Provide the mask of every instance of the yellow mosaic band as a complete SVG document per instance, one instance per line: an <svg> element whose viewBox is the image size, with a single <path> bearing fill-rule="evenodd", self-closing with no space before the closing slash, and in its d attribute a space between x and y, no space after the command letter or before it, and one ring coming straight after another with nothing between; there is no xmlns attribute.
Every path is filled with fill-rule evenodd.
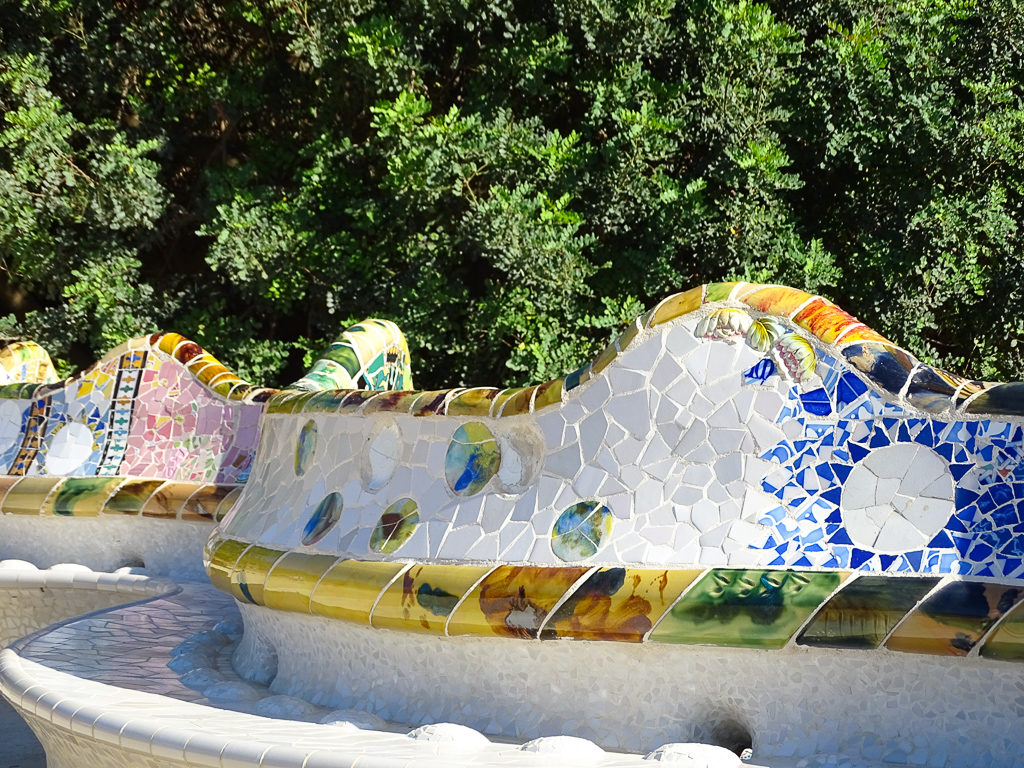
<svg viewBox="0 0 1024 768"><path fill-rule="evenodd" d="M213 585L230 592L240 602L381 628L434 635L656 643L778 649L791 645L839 649L876 649L941 656L974 656L1013 661L1024 661L1024 584L932 576L890 576L790 569L711 569L455 564L356 560L330 555L290 551L214 536L204 554Z"/></svg>
<svg viewBox="0 0 1024 768"><path fill-rule="evenodd" d="M154 518L213 523L222 519L241 493L241 485L116 476L112 477L14 476L0 476L0 514L42 516L91 517L102 515L135 515Z"/></svg>

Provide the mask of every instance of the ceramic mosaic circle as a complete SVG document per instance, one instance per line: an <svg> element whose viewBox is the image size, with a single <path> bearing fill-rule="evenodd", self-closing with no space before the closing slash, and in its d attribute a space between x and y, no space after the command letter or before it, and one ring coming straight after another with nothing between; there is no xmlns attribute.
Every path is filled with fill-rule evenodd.
<svg viewBox="0 0 1024 768"><path fill-rule="evenodd" d="M318 429L314 420L310 419L304 424L299 433L295 448L294 465L295 475L300 476L304 474L311 458L315 452L318 434Z"/></svg>
<svg viewBox="0 0 1024 768"><path fill-rule="evenodd" d="M556 521L552 531L552 549L556 556L565 561L577 561L591 557L599 550L604 539L611 533L613 517L609 509L595 500L577 503L563 511Z"/></svg>
<svg viewBox="0 0 1024 768"><path fill-rule="evenodd" d="M497 471L500 463L500 451L497 441L487 426L479 422L470 422L458 428L454 434L446 454L445 469L446 479L450 488L457 495L468 496L480 491Z"/></svg>
<svg viewBox="0 0 1024 768"><path fill-rule="evenodd" d="M305 545L312 545L321 539L338 522L343 506L342 496L337 492L332 492L323 498L313 512L304 528L301 543Z"/></svg>
<svg viewBox="0 0 1024 768"><path fill-rule="evenodd" d="M954 511L954 482L947 463L933 450L925 446L909 443L898 443L876 449L852 469L844 486L841 501L842 516L847 532L855 545L880 551L901 552L922 548L944 528Z"/></svg>
<svg viewBox="0 0 1024 768"><path fill-rule="evenodd" d="M93 450L93 431L85 424L78 422L68 422L49 439L45 461L46 473L53 475L62 475L73 474L89 457Z"/></svg>
<svg viewBox="0 0 1024 768"><path fill-rule="evenodd" d="M406 542L419 524L418 505L414 500L406 498L398 501L389 506L381 516L371 536L370 543L371 550L378 553L393 553Z"/></svg>

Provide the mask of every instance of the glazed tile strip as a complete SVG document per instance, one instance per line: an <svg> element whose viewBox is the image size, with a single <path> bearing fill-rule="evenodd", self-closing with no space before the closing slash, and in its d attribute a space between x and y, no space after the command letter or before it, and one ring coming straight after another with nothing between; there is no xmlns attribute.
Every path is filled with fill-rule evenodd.
<svg viewBox="0 0 1024 768"><path fill-rule="evenodd" d="M1024 382L999 383L970 380L927 365L825 298L784 286L734 282L712 283L670 296L642 315L589 363L561 378L525 388L483 388L379 393L347 390L312 392L291 388L273 394L266 410L270 414L383 412L403 413L419 417L452 415L499 418L531 413L562 402L563 395L599 374L642 333L712 305L720 307L740 307L787 322L809 333L822 344L831 345L879 390L931 414L1024 415Z"/></svg>
<svg viewBox="0 0 1024 768"><path fill-rule="evenodd" d="M220 520L238 499L242 485L119 476L76 477L46 476L17 477L0 475L0 514L42 516L87 517L101 515L139 515L144 517L213 522Z"/></svg>
<svg viewBox="0 0 1024 768"><path fill-rule="evenodd" d="M291 551L215 536L204 551L212 583L240 601L273 609L337 619L368 626L441 636L468 636L550 640L558 639L721 646L777 650L792 644L831 649L885 650L939 656L974 656L1024 662L1024 588L1019 584L937 577L896 577L788 569L702 569L454 564L357 560L333 555Z"/></svg>
<svg viewBox="0 0 1024 768"><path fill-rule="evenodd" d="M78 473L85 476L174 475L178 465L167 465L167 451L172 439L159 432L159 421L187 420L197 393L205 393L224 404L220 415L239 431L252 424L242 445L234 431L206 456L207 467L199 469L202 456L189 472L193 479L204 473L207 480L244 481L255 446L259 417L267 400L279 390L253 386L228 369L198 345L177 333L166 333L132 339L111 352L93 366L66 381L42 383L46 378L0 385L0 400L22 400L21 432L7 451L7 475L47 474L44 442L51 442L68 422L68 412L77 404L91 410L94 459L78 467ZM343 332L300 383L309 390L359 386L412 386L407 345L398 327L388 321L368 320ZM168 402L146 397L165 375L163 365L174 361L182 367L182 383L188 376L201 387L177 398L178 410L167 410ZM3 371L23 372L24 358L50 360L37 344L20 343L0 348ZM203 425L184 429L177 437L184 440L203 435ZM132 434L141 432L145 445L131 447ZM171 387L180 386L175 372Z"/></svg>

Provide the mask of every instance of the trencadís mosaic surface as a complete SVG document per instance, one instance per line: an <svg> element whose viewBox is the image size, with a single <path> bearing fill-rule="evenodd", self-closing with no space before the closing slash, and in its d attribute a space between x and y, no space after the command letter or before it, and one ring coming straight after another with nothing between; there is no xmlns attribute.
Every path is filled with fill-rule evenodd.
<svg viewBox="0 0 1024 768"><path fill-rule="evenodd" d="M249 475L259 438L261 413L277 390L255 387L234 374L201 347L179 335L170 333L133 339L78 376L57 382L48 355L32 342L18 342L0 349L0 365L6 378L0 389L0 464L7 474L0 476L0 512L9 514L89 516L105 513L208 520L224 513ZM369 320L344 332L293 388L297 391L367 387L411 386L407 346L399 328L387 321Z"/></svg>
<svg viewBox="0 0 1024 768"><path fill-rule="evenodd" d="M15 383L37 383L41 384L52 383L57 380L56 372L48 353L36 343L29 341L19 341L0 346L0 386Z"/></svg>
<svg viewBox="0 0 1024 768"><path fill-rule="evenodd" d="M1024 402L1021 385L969 381L929 367L821 297L778 286L723 282L672 296L647 313L592 362L560 379L523 389L457 389L442 391L282 391L271 396L263 423L264 447L239 500L207 547L212 581L244 602L414 632L781 648L788 644L1014 659L1024 563Z"/></svg>

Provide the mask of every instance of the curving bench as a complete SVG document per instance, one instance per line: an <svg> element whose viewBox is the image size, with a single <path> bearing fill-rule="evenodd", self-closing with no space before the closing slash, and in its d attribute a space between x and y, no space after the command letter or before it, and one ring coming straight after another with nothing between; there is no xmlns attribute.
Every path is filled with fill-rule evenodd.
<svg viewBox="0 0 1024 768"><path fill-rule="evenodd" d="M42 565L71 561L108 571L124 565L144 566L152 572L202 576L199 553L213 523L234 503L251 469L260 434L260 417L276 389L257 387L238 377L198 345L177 334L165 333L130 340L85 371L65 381L41 382L39 371L52 378L47 356L34 344L22 342L0 349L0 361L12 375L34 373L29 379L0 386L0 510L1 556L21 558ZM296 385L310 390L324 387L405 386L411 385L406 342L397 327L387 321L369 320L343 332ZM175 521L175 526L151 525L152 521ZM57 519L74 518L72 525Z"/></svg>
<svg viewBox="0 0 1024 768"><path fill-rule="evenodd" d="M553 730L640 752L680 739L749 746L764 761L844 755L864 761L941 767L1013 764L1024 745L1012 724L1024 670L1024 384L972 381L927 365L820 296L780 286L718 282L667 298L588 364L560 379L521 389L472 388L429 392L280 392L271 399L263 424L264 444L244 492L206 546L210 581L238 602L246 627L236 666L250 676L272 676L275 691L338 706L362 705L387 718L452 720L507 738L528 739Z"/></svg>
<svg viewBox="0 0 1024 768"><path fill-rule="evenodd" d="M372 391L323 387L315 374L269 397L260 419L259 447L238 498L217 524L202 553L211 585L181 582L178 591L141 604L107 609L21 640L0 656L0 687L38 732L56 764L132 765L632 765L643 759L689 767L735 765L743 745L772 768L1009 766L1019 763L1018 693L1024 679L1024 384L971 381L926 365L823 298L780 286L720 282L668 297L592 361L563 378L528 388ZM125 674L119 653L148 644L142 675ZM310 719L349 722L348 726L296 725ZM86 664L73 649L98 649Z"/></svg>
<svg viewBox="0 0 1024 768"><path fill-rule="evenodd" d="M39 571L25 564L0 562L0 589L13 580L17 587L74 593L80 606L114 588L117 601L144 601L105 609L36 632L0 652L0 691L19 711L45 746L48 768L132 767L178 768L182 766L296 768L396 768L400 766L486 766L490 768L538 768L557 763L605 768L627 768L650 764L642 755L608 753L587 740L556 737L520 744L494 742L468 728L442 722L394 729L365 711L334 711L270 693L269 689L247 684L231 671L229 659L240 627L232 601L205 584L168 582L133 574L95 574L80 566ZM726 768L740 764L732 753L700 745L673 745L647 757L679 766ZM231 711L224 706L249 708L250 712Z"/></svg>

